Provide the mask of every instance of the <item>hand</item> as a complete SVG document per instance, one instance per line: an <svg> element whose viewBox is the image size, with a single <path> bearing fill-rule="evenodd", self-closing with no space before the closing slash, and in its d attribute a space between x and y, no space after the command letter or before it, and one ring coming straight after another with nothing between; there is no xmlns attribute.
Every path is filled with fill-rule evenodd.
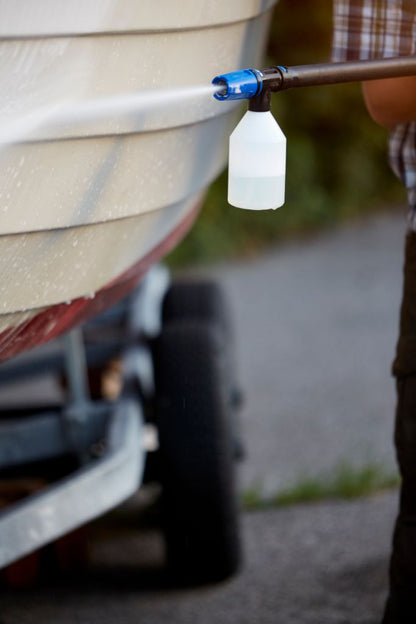
<svg viewBox="0 0 416 624"><path fill-rule="evenodd" d="M416 120L416 76L408 76L410 77L393 78L363 82L363 90L365 102L368 110L372 118L379 124L389 128L399 123Z"/></svg>

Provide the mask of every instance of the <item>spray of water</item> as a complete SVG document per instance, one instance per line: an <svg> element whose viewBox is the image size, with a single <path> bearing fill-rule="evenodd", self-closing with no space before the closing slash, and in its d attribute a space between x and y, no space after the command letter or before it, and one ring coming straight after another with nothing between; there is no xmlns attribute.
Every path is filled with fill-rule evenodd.
<svg viewBox="0 0 416 624"><path fill-rule="evenodd" d="M121 118L132 116L148 111L161 110L166 110L185 103L189 106L195 105L202 100L214 94L220 87L212 85L205 86L164 89L147 89L131 94L125 94L112 97L95 99L86 101L67 101L40 107L30 113L15 117L0 115L0 148L11 144L30 140L33 133L41 129L56 130L63 126L74 124L87 124L100 119Z"/></svg>

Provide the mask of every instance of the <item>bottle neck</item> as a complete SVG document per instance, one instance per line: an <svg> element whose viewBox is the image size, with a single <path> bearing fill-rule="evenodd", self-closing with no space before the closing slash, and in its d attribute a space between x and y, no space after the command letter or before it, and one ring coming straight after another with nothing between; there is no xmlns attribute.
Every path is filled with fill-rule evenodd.
<svg viewBox="0 0 416 624"><path fill-rule="evenodd" d="M270 111L271 103L271 93L270 89L264 87L260 94L256 96L249 99L248 110L254 112L266 112Z"/></svg>

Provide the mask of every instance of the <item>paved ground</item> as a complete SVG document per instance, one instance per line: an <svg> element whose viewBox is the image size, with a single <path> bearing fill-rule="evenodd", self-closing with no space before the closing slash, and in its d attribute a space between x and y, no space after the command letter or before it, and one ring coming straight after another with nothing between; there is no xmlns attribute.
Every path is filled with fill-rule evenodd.
<svg viewBox="0 0 416 624"><path fill-rule="evenodd" d="M295 244L287 245L252 261L211 269L227 287L234 313L239 365L246 396L243 420L249 453L242 471L242 489L254 485L268 495L295 482L306 475L329 475L342 460L355 467L373 462L395 470L391 441L394 388L389 372L396 336L401 275L403 227L402 215L375 218ZM0 593L0 624L99 623L128 622L202 624L215 621L223 623L377 624L382 606L396 493L390 493L359 501L328 503L244 514L243 522L246 563L241 574L228 583L198 590L174 590L166 587L161 567L161 543L154 530L139 532L127 530L136 513L130 506L123 512L126 522L123 533L99 531L93 549L93 566L87 576L74 579L50 579L45 586L28 591Z"/></svg>
<svg viewBox="0 0 416 624"><path fill-rule="evenodd" d="M373 462L393 471L395 466L391 442L395 394L394 384L390 372L396 341L402 277L401 272L404 229L403 215L399 209L397 214L370 219L298 243L280 247L260 258L215 271L229 293L235 321L241 378L246 394L243 421L249 448L249 457L242 470L243 487L255 486L270 494L308 475L329 475L342 461L356 467Z"/></svg>
<svg viewBox="0 0 416 624"><path fill-rule="evenodd" d="M226 583L193 590L168 589L161 571L161 551L158 535L153 532L130 532L125 528L123 533L102 535L94 547L94 563L87 576L79 576L74 579L51 579L40 588L0 595L1 624L75 624L104 624L145 622L149 624L254 624L375 624L379 621L385 590L388 545L390 537L395 495L390 494L346 503L329 503L246 514L243 519L246 560L241 574Z"/></svg>

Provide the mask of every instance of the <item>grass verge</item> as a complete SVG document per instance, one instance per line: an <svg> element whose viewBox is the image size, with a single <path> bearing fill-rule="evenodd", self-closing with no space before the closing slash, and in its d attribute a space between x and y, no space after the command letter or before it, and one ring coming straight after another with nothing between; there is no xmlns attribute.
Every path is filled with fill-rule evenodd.
<svg viewBox="0 0 416 624"><path fill-rule="evenodd" d="M368 496L386 490L398 487L400 480L398 474L389 472L378 465L371 464L360 468L355 468L343 462L329 477L308 477L300 480L291 487L280 491L271 497L263 498L260 488L254 487L244 492L242 497L243 507L247 510L252 510L272 508L302 503L314 502L331 499L351 499Z"/></svg>

